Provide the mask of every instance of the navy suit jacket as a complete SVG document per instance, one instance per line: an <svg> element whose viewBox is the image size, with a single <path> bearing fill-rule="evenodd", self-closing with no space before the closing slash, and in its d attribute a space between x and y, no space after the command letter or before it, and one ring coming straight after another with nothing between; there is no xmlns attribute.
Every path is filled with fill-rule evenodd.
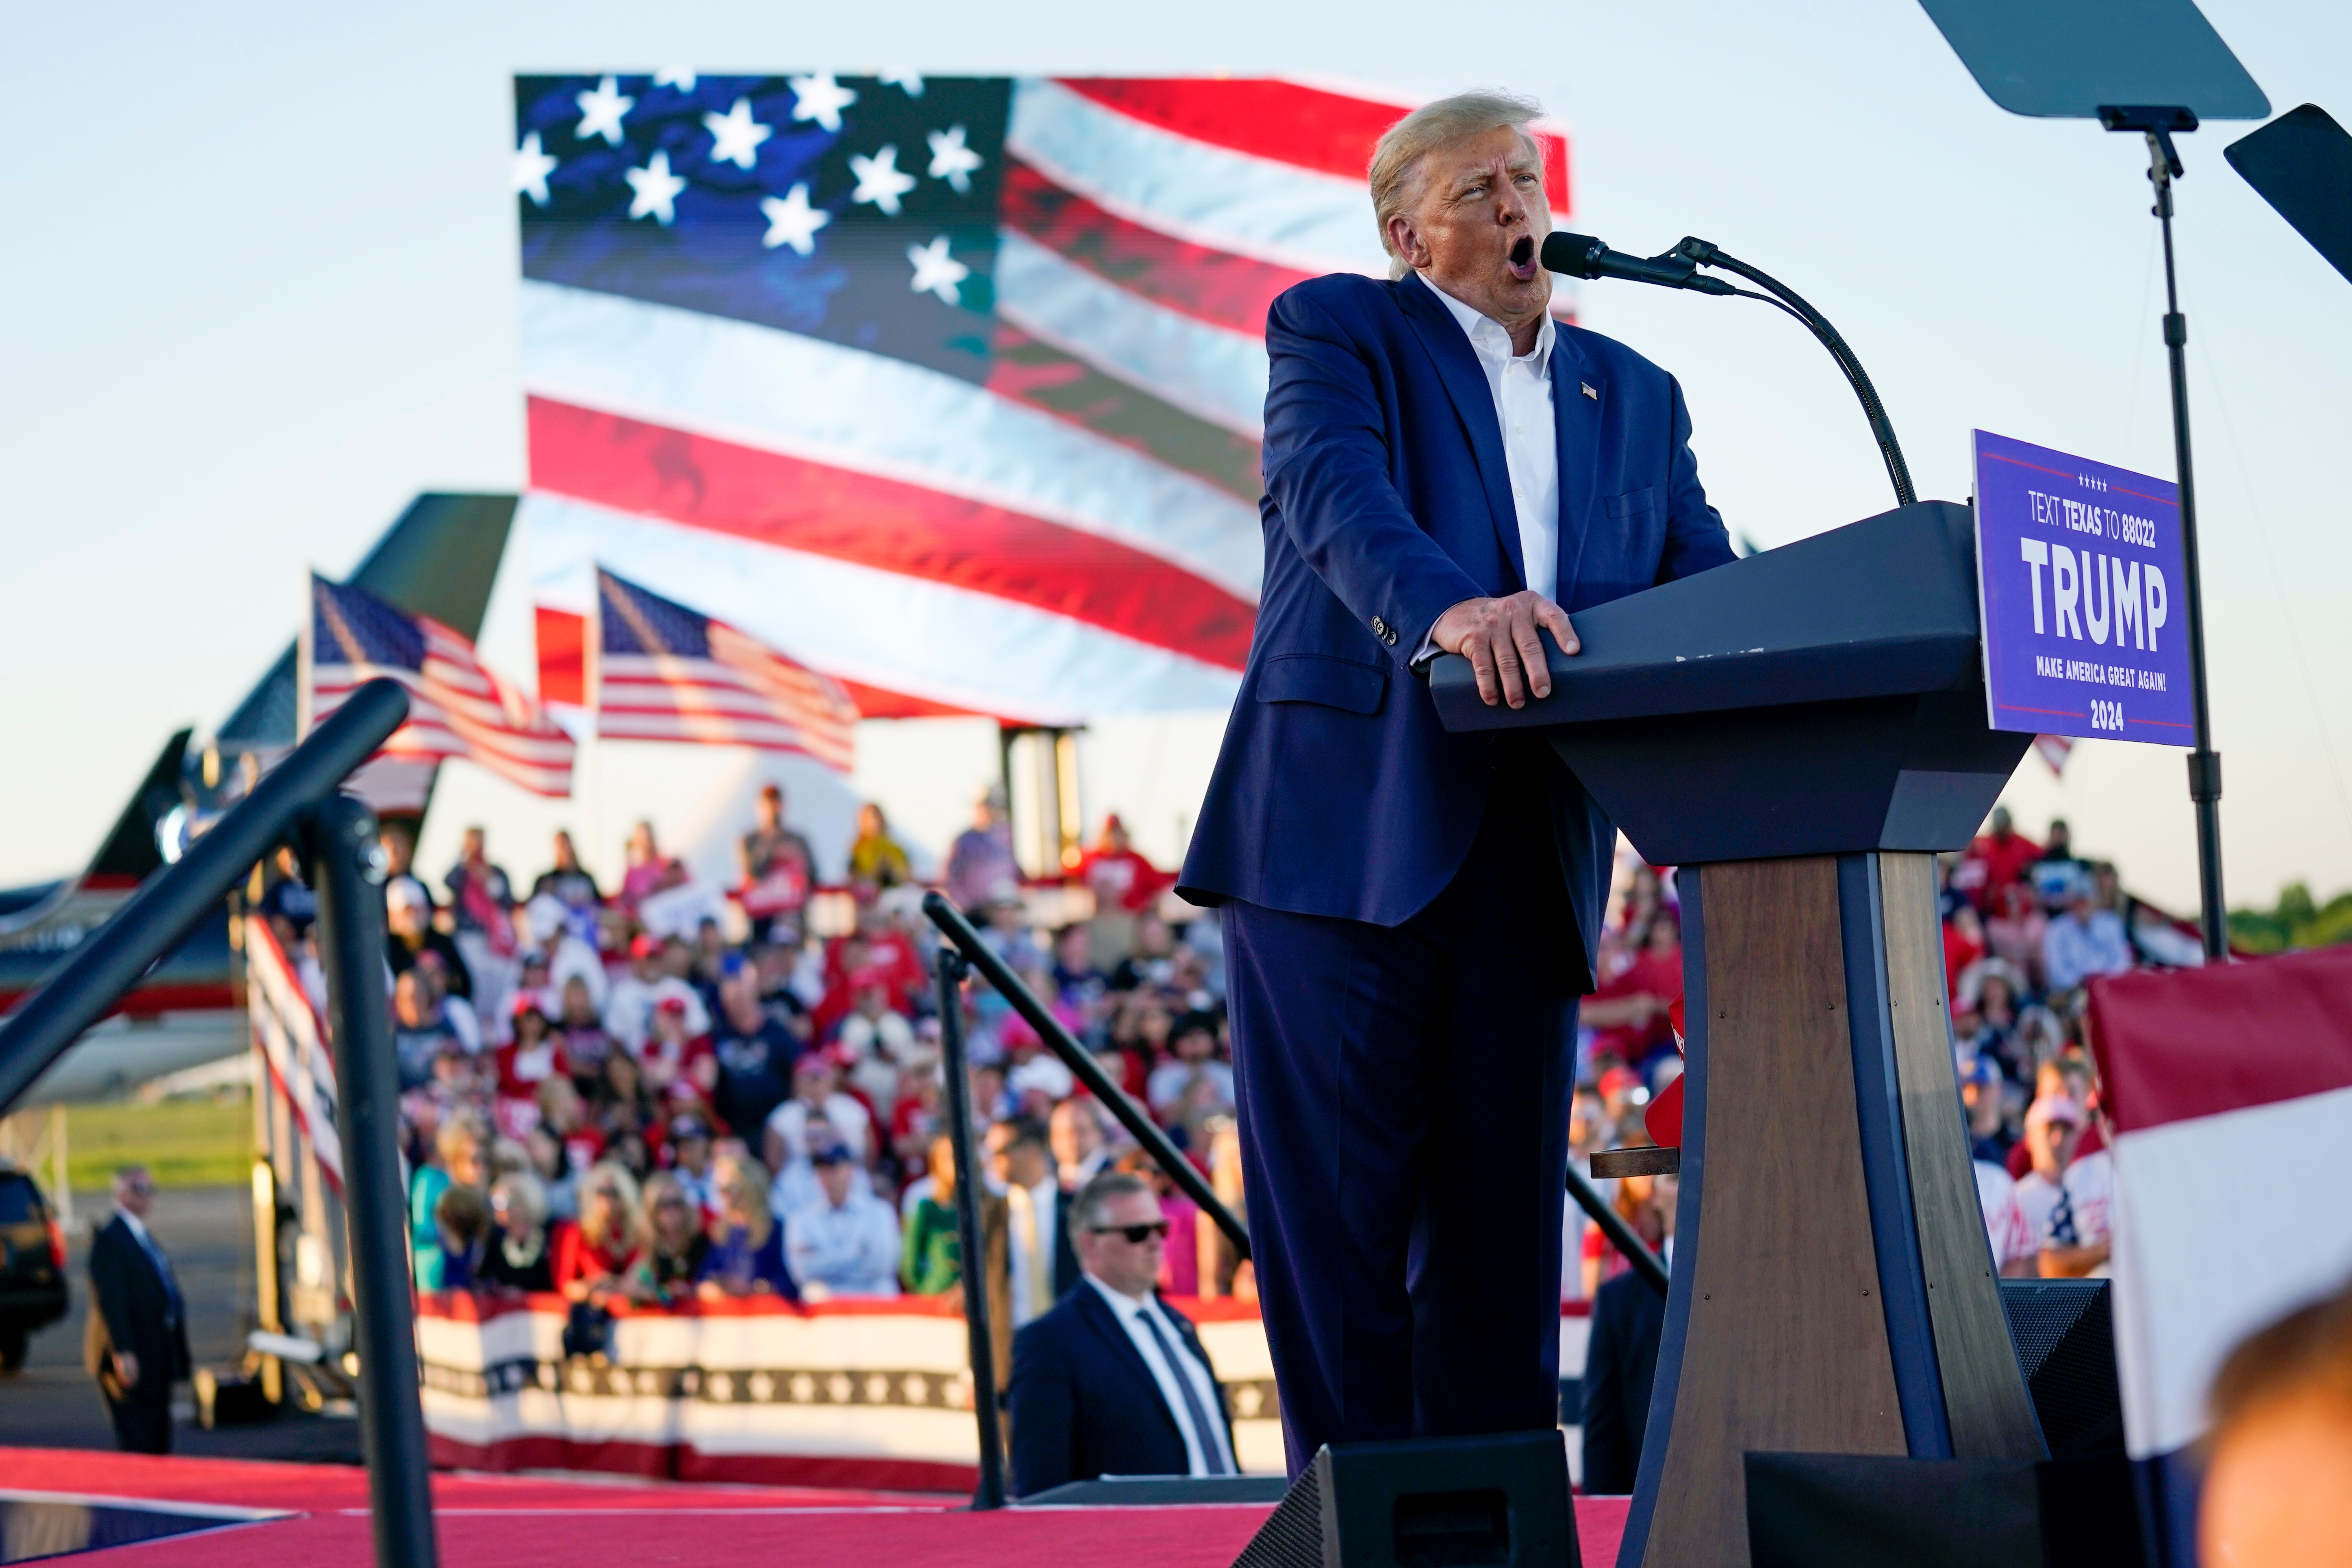
<svg viewBox="0 0 2352 1568"><path fill-rule="evenodd" d="M1097 1290L1082 1281L1050 1310L1020 1331L1014 1341L1010 1393L1012 1481L1014 1496L1028 1496L1067 1482L1105 1476L1186 1475L1191 1468L1181 1429L1143 1356ZM1160 1301L1187 1349L1214 1373L1213 1367L1191 1322ZM1217 1418L1224 1421L1231 1444L1230 1418L1220 1384Z"/></svg>
<svg viewBox="0 0 2352 1568"><path fill-rule="evenodd" d="M111 1348L132 1352L141 1363L136 1394L151 1398L167 1397L171 1383L189 1376L191 1364L184 1321L171 1321L171 1292L152 1258L118 1213L95 1233L89 1259L94 1311L101 1315Z"/></svg>
<svg viewBox="0 0 2352 1568"><path fill-rule="evenodd" d="M1414 275L1391 283L1340 274L1294 286L1270 308L1264 470L1265 577L1252 651L1179 888L1196 903L1238 900L1286 911L1398 925L1435 899L1465 858L1484 811L1494 738L1447 733L1409 663L1440 615L1461 600L1514 593L1526 585L1516 510L1491 390L1465 332L1430 287ZM1690 422L1675 380L1624 345L1589 331L1559 326L1550 362L1561 504L1556 600L1571 613L1734 559L1721 518L1706 501L1688 444ZM1555 836L1586 952L1594 951L1614 843L1614 826L1563 767L1553 784Z"/></svg>

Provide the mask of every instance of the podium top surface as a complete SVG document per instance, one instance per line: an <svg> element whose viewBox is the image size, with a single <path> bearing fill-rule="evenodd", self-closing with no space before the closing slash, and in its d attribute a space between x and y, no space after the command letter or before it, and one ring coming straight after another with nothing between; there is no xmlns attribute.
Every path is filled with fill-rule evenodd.
<svg viewBox="0 0 2352 1568"><path fill-rule="evenodd" d="M1553 692L1517 710L1482 702L1467 659L1442 655L1430 669L1431 692L1444 724L1457 731L1537 728L1613 720L1931 692L1964 688L1979 677L1979 625L1971 513L1961 504L1929 500L1910 505L1575 614L1580 653L1565 657L1546 638Z"/></svg>

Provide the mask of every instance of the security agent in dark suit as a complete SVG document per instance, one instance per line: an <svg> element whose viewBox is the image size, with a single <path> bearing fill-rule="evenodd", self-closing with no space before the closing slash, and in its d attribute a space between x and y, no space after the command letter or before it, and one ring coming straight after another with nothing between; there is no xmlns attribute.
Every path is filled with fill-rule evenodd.
<svg viewBox="0 0 2352 1568"><path fill-rule="evenodd" d="M1195 904L1221 906L1255 1272L1292 1465L1304 1466L1323 1443L1550 1428L1556 1422L1560 1218L1579 997L1590 991L1617 830L1568 768L1528 737L1448 732L1421 677L1440 651L1466 658L1489 704L1549 695L1549 655L1578 653L1572 614L1734 560L1725 527L1698 482L1685 399L1673 376L1619 342L1550 319L1549 279L1536 259L1550 222L1531 103L1475 92L1423 105L1383 135L1370 176L1392 279L1335 275L1297 284L1270 307L1264 451L1265 578L1250 656L1177 890Z"/></svg>
<svg viewBox="0 0 2352 1568"><path fill-rule="evenodd" d="M1070 1481L1107 1476L1213 1476L1236 1473L1230 1419L1213 1365L1192 1326L1156 1295L1168 1226L1152 1186L1139 1176L1113 1172L1094 1178L1071 1205L1071 1228L1084 1273L1078 1287L1015 1338L1010 1398L1013 1487L1016 1495L1029 1496Z"/></svg>
<svg viewBox="0 0 2352 1568"><path fill-rule="evenodd" d="M1601 1284L1595 1296L1583 1382L1582 1489L1589 1495L1624 1495L1633 1490L1644 1441L1664 1318L1665 1300L1650 1284L1630 1269ZM1646 1240L1654 1232L1664 1237L1665 1255L1671 1262L1671 1234L1678 1185L1676 1177L1663 1175L1652 1179L1648 1206L1657 1224L1636 1223Z"/></svg>
<svg viewBox="0 0 2352 1568"><path fill-rule="evenodd" d="M155 1190L147 1170L133 1165L117 1173L113 1192L116 1214L96 1233L89 1259L94 1307L87 1356L101 1386L121 1451L168 1454L172 1438L170 1404L173 1385L191 1373L184 1301L165 1253L145 1226Z"/></svg>

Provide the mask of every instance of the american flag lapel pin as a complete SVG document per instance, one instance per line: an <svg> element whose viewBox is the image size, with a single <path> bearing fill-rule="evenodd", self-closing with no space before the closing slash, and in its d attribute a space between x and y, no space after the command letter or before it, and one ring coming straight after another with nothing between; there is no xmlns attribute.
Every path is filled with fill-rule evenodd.
<svg viewBox="0 0 2352 1568"><path fill-rule="evenodd" d="M1598 400L1598 394L1594 387L1588 383L1579 383L1583 395L1590 399Z"/></svg>

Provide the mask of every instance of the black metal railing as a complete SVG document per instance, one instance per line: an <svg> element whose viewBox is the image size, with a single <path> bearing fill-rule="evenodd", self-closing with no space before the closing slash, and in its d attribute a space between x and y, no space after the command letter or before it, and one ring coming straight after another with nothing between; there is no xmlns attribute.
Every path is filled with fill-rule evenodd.
<svg viewBox="0 0 2352 1568"><path fill-rule="evenodd" d="M941 1029L944 1088L954 1172L959 1247L959 1272L967 1324L968 1356L978 1434L979 1477L972 1505L975 1511L1002 1508L1006 1499L1005 1468L992 1324L978 1205L979 1171L973 1146L968 1057L962 1026L961 984L971 968L960 952L944 945L935 953L935 971Z"/></svg>
<svg viewBox="0 0 2352 1568"><path fill-rule="evenodd" d="M376 821L363 803L340 794L340 785L405 721L408 697L397 683L381 679L362 686L172 865L158 872L0 1025L0 1112L4 1110L281 843L295 842L320 898L320 952L328 972L330 1032L339 1088L338 1116L345 1157L360 1366L359 1401L378 1568L434 1568L437 1562L415 1346L397 1137L398 1089L385 988L385 929Z"/></svg>
<svg viewBox="0 0 2352 1568"><path fill-rule="evenodd" d="M1175 1146L1163 1131L1108 1075L1060 1022L984 942L964 915L939 891L925 894L923 911L973 968L999 992L1072 1073L1116 1118L1168 1177L1215 1223L1244 1260L1251 1256L1248 1235L1242 1222L1223 1204L1202 1173Z"/></svg>
<svg viewBox="0 0 2352 1568"><path fill-rule="evenodd" d="M1223 1232L1244 1260L1251 1256L1248 1235L1241 1220L1223 1204L1202 1175L993 951L962 913L938 890L925 895L923 911L948 941L935 960L950 1137L955 1166L961 1268L979 1445L980 1477L972 1505L976 1510L1001 1508L1005 1500L1004 1459L987 1288L981 1251L976 1161L972 1151L968 1060L962 1029L961 988L967 973L976 971L1010 1004L1070 1071L1115 1117L1160 1169Z"/></svg>
<svg viewBox="0 0 2352 1568"><path fill-rule="evenodd" d="M1625 1258L1634 1272L1662 1297L1669 1291L1669 1272L1664 1261L1640 1237L1577 1167L1572 1157L1566 1172L1566 1189L1582 1209L1591 1217L1608 1240Z"/></svg>

